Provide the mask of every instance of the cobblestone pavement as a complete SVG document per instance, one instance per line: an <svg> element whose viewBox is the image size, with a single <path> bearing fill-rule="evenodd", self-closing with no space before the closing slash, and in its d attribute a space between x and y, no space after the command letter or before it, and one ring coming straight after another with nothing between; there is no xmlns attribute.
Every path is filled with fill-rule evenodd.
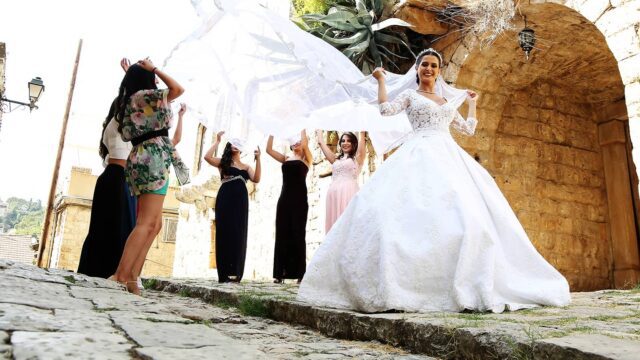
<svg viewBox="0 0 640 360"><path fill-rule="evenodd" d="M45 270L0 259L0 359L127 359L132 358L155 359L327 359L357 358L362 359L434 359L423 355L411 355L400 349L374 342L362 342L331 339L305 327L277 322L266 318L242 315L239 310L221 303L214 307L198 299L171 293L145 290L142 297L127 294L117 283L58 270ZM259 312L261 308L257 305L244 311Z"/></svg>
<svg viewBox="0 0 640 360"><path fill-rule="evenodd" d="M350 311L313 307L295 300L298 287L293 283L277 284L262 282L244 282L240 284L218 284L214 280L192 279L148 279L146 286L204 299L211 303L233 303L240 307L247 303L262 303L264 316L286 322L306 325L331 336L340 338L376 340L416 352L444 358L466 358L483 359L487 358L544 359L640 359L640 285L631 290L607 290L592 292L572 293L572 304L563 308L545 307L499 314L487 313L449 313L437 312L424 314L408 313L390 313L364 314Z"/></svg>

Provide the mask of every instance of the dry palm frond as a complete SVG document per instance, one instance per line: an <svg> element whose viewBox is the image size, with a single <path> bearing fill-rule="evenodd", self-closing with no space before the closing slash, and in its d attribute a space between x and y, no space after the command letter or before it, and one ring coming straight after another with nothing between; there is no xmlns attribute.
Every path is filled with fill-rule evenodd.
<svg viewBox="0 0 640 360"><path fill-rule="evenodd" d="M444 8L430 9L438 14L438 20L445 23L452 25L454 29L452 32L461 32L464 36L471 34L479 39L481 47L491 45L500 35L509 30L513 29L513 25L512 20L515 14L515 5L513 0L470 0L458 5L451 3Z"/></svg>

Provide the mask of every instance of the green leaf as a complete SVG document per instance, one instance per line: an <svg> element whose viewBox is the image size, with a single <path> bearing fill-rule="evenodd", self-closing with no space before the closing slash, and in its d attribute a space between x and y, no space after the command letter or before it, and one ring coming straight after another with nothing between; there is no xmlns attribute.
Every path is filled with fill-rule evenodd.
<svg viewBox="0 0 640 360"><path fill-rule="evenodd" d="M381 56L386 60L385 64L388 65L385 67L389 68L393 67L394 68L397 70L400 70L398 66L396 65L394 60L393 60L388 56L381 52Z"/></svg>
<svg viewBox="0 0 640 360"><path fill-rule="evenodd" d="M385 52L390 55L401 59L409 59L409 58L395 53L392 51L387 47L383 45L379 45L379 49L384 53Z"/></svg>
<svg viewBox="0 0 640 360"><path fill-rule="evenodd" d="M374 18L369 14L367 13L359 15L358 15L357 19L358 19L360 23L366 25L366 27L370 28L372 26Z"/></svg>
<svg viewBox="0 0 640 360"><path fill-rule="evenodd" d="M384 7L383 0L372 0L370 1L372 4L372 9L376 12L374 13L379 14L383 11Z"/></svg>
<svg viewBox="0 0 640 360"><path fill-rule="evenodd" d="M398 44L402 45L409 49L409 45L403 41L400 37L398 37L380 32L375 32L374 35L375 39L380 41L381 42L391 43Z"/></svg>
<svg viewBox="0 0 640 360"><path fill-rule="evenodd" d="M372 31L378 31L390 26L395 26L412 27L413 25L403 20L396 18L390 18L380 22L373 25L372 26Z"/></svg>
<svg viewBox="0 0 640 360"><path fill-rule="evenodd" d="M358 12L365 11L363 12L368 12L368 10L366 6L366 1L364 0L356 0L356 8Z"/></svg>
<svg viewBox="0 0 640 360"><path fill-rule="evenodd" d="M344 51L348 50L352 51L357 54L361 53L367 49L371 40L368 37L367 39L356 44L350 46Z"/></svg>
<svg viewBox="0 0 640 360"><path fill-rule="evenodd" d="M323 36L322 39L332 44L337 45L350 45L362 41L369 35L369 31L365 29L366 30L361 30L354 35L348 37L342 38L335 38L328 36Z"/></svg>
<svg viewBox="0 0 640 360"><path fill-rule="evenodd" d="M369 45L369 51L375 63L376 68L377 67L382 66L382 60L379 52L377 48L378 45L376 44L375 39L372 39L372 40Z"/></svg>
<svg viewBox="0 0 640 360"><path fill-rule="evenodd" d="M327 22L331 22L336 21L345 22L352 18L356 17L356 14L353 13L348 11L338 11L331 14L325 16L319 19L320 21Z"/></svg>

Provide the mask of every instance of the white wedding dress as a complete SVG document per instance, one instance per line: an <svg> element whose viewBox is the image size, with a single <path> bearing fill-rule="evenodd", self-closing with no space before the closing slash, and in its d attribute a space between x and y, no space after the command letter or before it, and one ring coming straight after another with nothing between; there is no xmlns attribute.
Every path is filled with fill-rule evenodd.
<svg viewBox="0 0 640 360"><path fill-rule="evenodd" d="M414 130L410 138L383 164L352 200L343 214L333 226L311 261L299 290L298 299L313 305L373 312L395 309L413 312L474 310L499 312L543 305L564 306L570 302L569 286L565 278L536 251L514 213L489 173L462 149L453 139L449 131L450 125L468 135L473 135L477 121L473 118L463 119L454 105L447 103L441 106L413 90L406 90L391 102L380 105L382 115L393 115L405 110Z"/></svg>

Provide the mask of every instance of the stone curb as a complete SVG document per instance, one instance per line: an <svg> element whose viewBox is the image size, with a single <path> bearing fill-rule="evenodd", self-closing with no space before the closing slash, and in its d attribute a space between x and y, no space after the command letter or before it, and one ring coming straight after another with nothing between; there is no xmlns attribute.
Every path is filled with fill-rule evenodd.
<svg viewBox="0 0 640 360"><path fill-rule="evenodd" d="M145 285L153 290L170 292L201 299L212 304L240 307L242 302L250 298L261 305L265 311L262 315L273 320L306 326L334 338L363 341L377 341L405 349L413 353L449 359L579 359L600 360L613 358L583 351L575 347L515 338L511 335L493 332L482 328L464 329L437 324L394 318L389 318L388 314L365 314L341 310L315 307L296 301L283 299L276 296L260 296L195 285L189 285L168 280L154 279L145 281Z"/></svg>

